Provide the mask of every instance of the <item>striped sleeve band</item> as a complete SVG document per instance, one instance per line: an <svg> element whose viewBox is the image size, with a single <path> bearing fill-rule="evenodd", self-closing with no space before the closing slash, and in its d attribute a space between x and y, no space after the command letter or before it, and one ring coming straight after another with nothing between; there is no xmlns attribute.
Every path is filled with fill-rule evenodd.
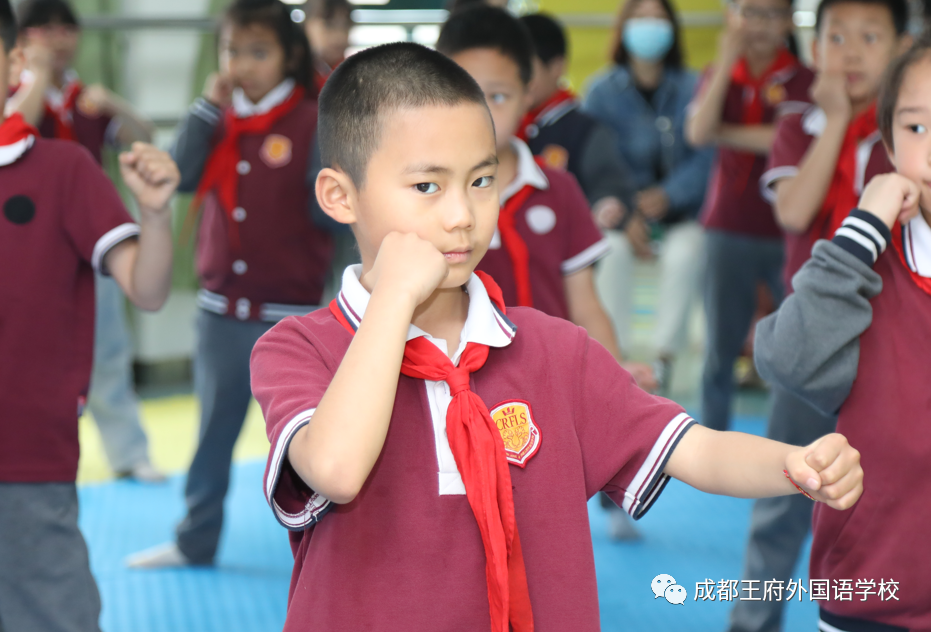
<svg viewBox="0 0 931 632"><path fill-rule="evenodd" d="M833 238L833 242L871 267L885 250L891 238L891 232L880 219L870 212L859 209L854 209L836 232Z"/></svg>
<svg viewBox="0 0 931 632"><path fill-rule="evenodd" d="M214 126L220 122L221 110L211 103L202 97L198 97L192 105L190 110L192 115L196 116L201 119Z"/></svg>

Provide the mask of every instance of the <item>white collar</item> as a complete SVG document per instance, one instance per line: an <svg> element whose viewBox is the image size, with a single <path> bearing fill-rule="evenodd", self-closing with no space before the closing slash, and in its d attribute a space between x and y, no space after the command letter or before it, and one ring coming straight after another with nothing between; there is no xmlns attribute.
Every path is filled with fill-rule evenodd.
<svg viewBox="0 0 931 632"><path fill-rule="evenodd" d="M549 182L542 170L535 160L531 151L527 144L520 139L512 138L511 145L517 155L517 172L514 180L503 189L500 198L502 204L526 185L530 185L537 189L544 190L549 188Z"/></svg>
<svg viewBox="0 0 931 632"><path fill-rule="evenodd" d="M0 146L0 167L9 165L15 162L27 152L31 148L35 141L34 135L30 135L10 145Z"/></svg>
<svg viewBox="0 0 931 632"><path fill-rule="evenodd" d="M472 274L466 286L470 301L467 318L461 334L459 346L453 358L454 364L458 364L458 360L467 343L472 342L493 347L504 347L510 344L516 332L516 326L493 305L482 282L477 275ZM337 298L337 302L342 312L353 328L357 329L363 317L371 296L359 281L362 270L361 263L346 268L342 278L342 286ZM407 341L419 337L425 337L442 351L447 354L446 340L436 339L411 323L408 330Z"/></svg>
<svg viewBox="0 0 931 632"><path fill-rule="evenodd" d="M931 278L931 227L920 212L919 215L910 221L903 229L903 243L907 261L910 268L922 277Z"/></svg>
<svg viewBox="0 0 931 632"><path fill-rule="evenodd" d="M232 93L232 108L237 118L245 118L266 113L289 98L295 87L295 79L289 78L283 81L265 95L257 104L250 101L241 88L234 89Z"/></svg>

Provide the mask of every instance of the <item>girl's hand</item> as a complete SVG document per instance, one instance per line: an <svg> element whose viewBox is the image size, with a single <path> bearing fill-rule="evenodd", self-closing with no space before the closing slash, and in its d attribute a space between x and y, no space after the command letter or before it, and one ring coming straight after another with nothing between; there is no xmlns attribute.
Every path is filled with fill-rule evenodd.
<svg viewBox="0 0 931 632"><path fill-rule="evenodd" d="M602 229L613 229L619 226L627 213L627 209L621 200L616 197L611 196L598 200L593 206L592 211L596 224Z"/></svg>
<svg viewBox="0 0 931 632"><path fill-rule="evenodd" d="M824 436L806 447L800 448L790 453L786 459L786 469L792 480L806 491L816 500L822 502L835 509L842 510L850 508L859 498L863 490L863 471L860 465L860 453L849 445L846 438L842 435L834 433Z"/></svg>
<svg viewBox="0 0 931 632"><path fill-rule="evenodd" d="M131 150L120 154L119 159L121 175L139 204L142 212L169 216L168 202L175 191L180 180L180 172L168 153L146 143L137 142L132 145Z"/></svg>
<svg viewBox="0 0 931 632"><path fill-rule="evenodd" d="M631 246L635 256L640 259L647 260L653 259L654 255L650 242L650 231L648 225L641 216L635 214L627 224L625 229L625 233Z"/></svg>
<svg viewBox="0 0 931 632"><path fill-rule="evenodd" d="M107 115L114 115L116 113L111 96L111 92L101 84L94 84L85 88L81 93L80 98L82 105L95 111Z"/></svg>
<svg viewBox="0 0 931 632"><path fill-rule="evenodd" d="M745 21L741 15L736 11L736 7L732 5L731 9L726 11L725 15L726 21L726 26L720 34L718 42L718 62L722 70L730 70L743 54L746 48L747 38Z"/></svg>
<svg viewBox="0 0 931 632"><path fill-rule="evenodd" d="M918 185L908 178L897 173L888 173L874 177L867 185L860 199L858 208L869 212L877 217L891 230L897 220L905 225L919 214L920 191Z"/></svg>
<svg viewBox="0 0 931 632"><path fill-rule="evenodd" d="M414 309L430 297L446 278L449 272L449 266L443 254L431 243L412 233L391 232L383 240L372 268L364 277L364 285L371 287L373 294L376 290L390 292L392 296L407 297L412 303L410 308Z"/></svg>
<svg viewBox="0 0 931 632"><path fill-rule="evenodd" d="M25 60L25 68L33 72L37 72L50 71L53 59L53 54L47 33L41 28L30 28L26 30L26 37L23 52ZM12 79L18 82L19 77L13 77Z"/></svg>
<svg viewBox="0 0 931 632"><path fill-rule="evenodd" d="M202 97L217 107L222 109L230 105L232 92L234 85L231 77L227 75L218 73L211 73L206 80Z"/></svg>
<svg viewBox="0 0 931 632"><path fill-rule="evenodd" d="M661 187L652 187L639 192L636 197L636 204L638 209L646 219L655 221L661 219L665 216L669 209L669 200L665 193Z"/></svg>

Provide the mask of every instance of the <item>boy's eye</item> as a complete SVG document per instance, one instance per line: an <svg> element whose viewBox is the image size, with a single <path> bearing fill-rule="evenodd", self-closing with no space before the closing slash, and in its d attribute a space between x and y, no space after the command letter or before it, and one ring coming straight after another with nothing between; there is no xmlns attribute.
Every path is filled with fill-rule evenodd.
<svg viewBox="0 0 931 632"><path fill-rule="evenodd" d="M263 60L268 56L268 52L263 49L252 51L255 58L259 60Z"/></svg>
<svg viewBox="0 0 931 632"><path fill-rule="evenodd" d="M868 33L864 35L864 40L868 43L874 43L878 39L876 34L872 33Z"/></svg>
<svg viewBox="0 0 931 632"><path fill-rule="evenodd" d="M842 35L838 34L832 34L830 37L830 41L834 44L840 45L844 43L844 38Z"/></svg>
<svg viewBox="0 0 931 632"><path fill-rule="evenodd" d="M428 194L434 193L438 190L438 186L434 183L419 183L414 185L416 190L421 193Z"/></svg>
<svg viewBox="0 0 931 632"><path fill-rule="evenodd" d="M927 132L927 128L921 124L912 124L907 126L910 131L917 134L922 134Z"/></svg>
<svg viewBox="0 0 931 632"><path fill-rule="evenodd" d="M478 188L486 188L490 186L494 179L494 176L482 176L475 181L472 185Z"/></svg>
<svg viewBox="0 0 931 632"><path fill-rule="evenodd" d="M507 99L507 95L500 93L493 93L488 96L488 100L492 103L496 104L500 104L504 103Z"/></svg>

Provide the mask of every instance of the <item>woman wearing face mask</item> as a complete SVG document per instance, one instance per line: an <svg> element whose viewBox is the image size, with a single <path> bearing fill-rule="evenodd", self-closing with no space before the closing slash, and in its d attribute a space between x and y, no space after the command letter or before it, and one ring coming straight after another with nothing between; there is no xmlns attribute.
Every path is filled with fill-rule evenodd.
<svg viewBox="0 0 931 632"><path fill-rule="evenodd" d="M692 149L682 138L686 111L696 85L697 75L683 68L677 17L668 0L628 0L621 8L615 30L612 51L613 66L593 81L585 98L584 109L616 130L619 155L628 166L637 190L634 205L619 221L614 217L597 218L613 244L612 253L602 260L597 276L598 290L615 323L621 347L629 347L634 265L636 258L648 259L658 255L660 267L659 306L654 344L656 355L655 373L662 389L668 390L671 364L676 352L685 344L687 321L700 279L702 255L702 231L696 219L702 204L713 158L713 149Z"/></svg>

